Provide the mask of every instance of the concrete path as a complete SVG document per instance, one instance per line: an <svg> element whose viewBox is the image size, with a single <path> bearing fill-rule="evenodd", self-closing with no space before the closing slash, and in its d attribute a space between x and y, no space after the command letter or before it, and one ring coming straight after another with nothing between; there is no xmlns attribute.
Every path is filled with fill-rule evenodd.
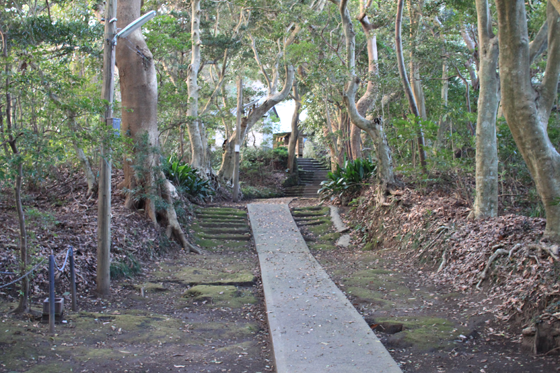
<svg viewBox="0 0 560 373"><path fill-rule="evenodd" d="M332 281L310 252L291 215L287 204L248 204L249 216L260 261L269 325L273 344L277 373L322 373L326 372L353 373L402 372L361 316Z"/></svg>

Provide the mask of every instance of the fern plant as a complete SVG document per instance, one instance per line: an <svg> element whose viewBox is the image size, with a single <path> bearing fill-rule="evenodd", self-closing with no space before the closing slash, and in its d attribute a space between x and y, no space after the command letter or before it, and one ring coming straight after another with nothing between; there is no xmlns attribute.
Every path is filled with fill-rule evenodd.
<svg viewBox="0 0 560 373"><path fill-rule="evenodd" d="M326 181L321 182L321 187L318 192L323 200L335 197L343 199L347 199L351 196L359 192L364 185L368 185L364 181L375 175L377 165L368 159L357 159L354 161L345 160L343 167L337 165L337 169L333 172L328 172Z"/></svg>
<svg viewBox="0 0 560 373"><path fill-rule="evenodd" d="M164 165L164 171L167 177L174 181L183 191L193 197L198 198L205 199L216 193L210 184L210 180L205 179L200 175L199 171L186 163L182 163L174 154L165 160Z"/></svg>

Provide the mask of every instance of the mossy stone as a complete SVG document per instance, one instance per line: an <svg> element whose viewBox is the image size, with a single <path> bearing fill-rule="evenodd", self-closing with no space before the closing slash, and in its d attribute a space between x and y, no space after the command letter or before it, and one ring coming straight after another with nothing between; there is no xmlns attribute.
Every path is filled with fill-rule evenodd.
<svg viewBox="0 0 560 373"><path fill-rule="evenodd" d="M463 333L467 333L466 329L462 328L457 329L452 321L441 318L433 317L416 317L400 316L402 317L380 318L375 321L380 323L385 322L399 323L403 324L403 331L389 337L389 344L396 347L405 347L412 346L420 350L427 351L431 351L440 349L451 343L459 335Z"/></svg>
<svg viewBox="0 0 560 373"><path fill-rule="evenodd" d="M184 297L191 298L195 301L208 301L208 306L217 307L222 307L239 308L245 305L256 303L256 299L250 291L240 291L234 286L199 285L198 285L191 288L185 292Z"/></svg>
<svg viewBox="0 0 560 373"><path fill-rule="evenodd" d="M147 283L137 284L133 286L133 288L141 292L143 288L144 293L151 293L164 292L168 290L162 283L145 282Z"/></svg>
<svg viewBox="0 0 560 373"><path fill-rule="evenodd" d="M191 267L184 268L181 268L171 274L164 272L156 273L156 276L162 275L164 276L168 276L173 280L180 282L187 285L197 285L201 284L210 285L226 285L230 284L241 285L251 285L255 282L255 277L249 270L241 270L231 273L214 270L208 270L203 268Z"/></svg>

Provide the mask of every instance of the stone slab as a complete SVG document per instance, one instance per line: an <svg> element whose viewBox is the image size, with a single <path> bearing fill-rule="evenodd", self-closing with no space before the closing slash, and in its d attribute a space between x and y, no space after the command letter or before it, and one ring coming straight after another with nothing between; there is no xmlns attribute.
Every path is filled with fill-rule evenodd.
<svg viewBox="0 0 560 373"><path fill-rule="evenodd" d="M287 204L249 204L248 208L250 220L259 257L269 324L277 372L282 373L323 373L327 372L348 373L396 373L402 371L364 320L311 254L291 215Z"/></svg>

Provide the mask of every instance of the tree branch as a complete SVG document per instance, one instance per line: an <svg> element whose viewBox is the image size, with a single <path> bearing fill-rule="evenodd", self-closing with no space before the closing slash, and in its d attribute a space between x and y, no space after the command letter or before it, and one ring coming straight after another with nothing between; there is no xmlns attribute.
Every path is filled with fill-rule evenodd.
<svg viewBox="0 0 560 373"><path fill-rule="evenodd" d="M560 70L560 15L552 1L548 1L547 8L548 38L548 57L545 72L540 91L540 96L537 101L539 114L542 122L546 126L555 98L556 100Z"/></svg>
<svg viewBox="0 0 560 373"><path fill-rule="evenodd" d="M532 64L536 58L546 50L548 45L548 23L549 22L545 21L538 32L533 41L532 40L529 44L530 64Z"/></svg>
<svg viewBox="0 0 560 373"><path fill-rule="evenodd" d="M268 88L271 89L271 85L272 85L271 81L261 61L256 47L256 43L254 37L249 32L249 37L251 40L251 47L254 53L254 57L267 83Z"/></svg>

